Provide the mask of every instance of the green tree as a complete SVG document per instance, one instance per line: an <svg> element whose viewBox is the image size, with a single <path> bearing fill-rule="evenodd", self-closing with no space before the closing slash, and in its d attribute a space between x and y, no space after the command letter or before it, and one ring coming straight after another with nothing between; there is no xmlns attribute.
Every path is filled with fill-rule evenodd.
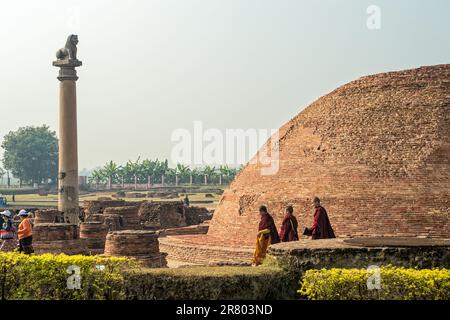
<svg viewBox="0 0 450 320"><path fill-rule="evenodd" d="M0 169L0 179L4 179L3 178L6 173L6 172L1 166Z"/></svg>
<svg viewBox="0 0 450 320"><path fill-rule="evenodd" d="M106 179L106 177L102 169L96 169L98 170L93 170L89 179L90 181L90 183L94 182L97 184L97 188L100 183L104 183Z"/></svg>
<svg viewBox="0 0 450 320"><path fill-rule="evenodd" d="M180 179L179 183L186 182L188 180L191 174L191 171L189 167L185 165L178 163L175 169L176 173L176 175L178 175Z"/></svg>
<svg viewBox="0 0 450 320"><path fill-rule="evenodd" d="M44 125L39 127L30 126L20 128L16 131L9 132L4 138L1 146L4 150L3 161L4 168L11 171L12 175L17 178L22 182L39 183L46 182L49 178L53 182L57 182L58 166L58 140L54 131L49 130L48 126Z"/></svg>
<svg viewBox="0 0 450 320"><path fill-rule="evenodd" d="M118 182L118 179L119 167L115 162L111 161L110 160L102 169L103 175L107 177L108 179L108 188L111 189L111 185Z"/></svg>

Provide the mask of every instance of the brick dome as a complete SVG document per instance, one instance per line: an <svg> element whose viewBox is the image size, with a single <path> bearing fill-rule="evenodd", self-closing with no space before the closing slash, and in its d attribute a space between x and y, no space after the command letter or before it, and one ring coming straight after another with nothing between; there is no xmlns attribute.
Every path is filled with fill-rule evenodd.
<svg viewBox="0 0 450 320"><path fill-rule="evenodd" d="M227 239L244 244L254 244L259 219L258 207L263 204L267 205L279 228L285 206L293 205L300 226L311 225L313 210L311 206L312 196L320 197L338 237L359 236L414 236L450 238L450 64L446 64L396 72L391 72L363 77L347 84L322 97L280 128L279 141L279 170L275 175L261 176L262 164L248 164L223 195L213 217L208 234L211 239Z"/></svg>

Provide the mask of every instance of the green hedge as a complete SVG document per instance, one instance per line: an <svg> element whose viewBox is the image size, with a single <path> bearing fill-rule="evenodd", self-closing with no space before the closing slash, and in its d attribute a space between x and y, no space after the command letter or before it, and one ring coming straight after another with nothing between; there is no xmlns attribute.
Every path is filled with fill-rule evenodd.
<svg viewBox="0 0 450 320"><path fill-rule="evenodd" d="M129 259L121 258L103 258L91 256L74 256L45 254L41 255L27 255L11 252L7 253L0 253L0 299L25 299L29 300L40 299L124 299L123 280L123 274L125 270L136 268L137 264ZM73 288L74 284L69 278L73 273L68 273L69 266L78 266L80 271L80 289L68 289L68 279Z"/></svg>
<svg viewBox="0 0 450 320"><path fill-rule="evenodd" d="M389 266L380 268L380 289L375 289L369 290L367 283L369 276L373 279L374 274L365 269L334 269L310 270L306 271L301 280L301 287L298 291L303 297L316 300L415 300L446 300L450 299L450 270L446 269L412 269L392 267Z"/></svg>
<svg viewBox="0 0 450 320"><path fill-rule="evenodd" d="M125 278L126 295L128 299L148 300L153 299L191 299L195 300L236 299L289 299L295 296L296 279L279 268L271 267L228 267L191 267L172 269L150 269L128 273Z"/></svg>
<svg viewBox="0 0 450 320"><path fill-rule="evenodd" d="M0 299L106 299L251 299L285 299L294 297L297 285L295 277L289 275L279 268L273 266L253 267L191 267L172 269L165 268L157 269L143 269L135 261L124 258L103 258L92 256L74 256L45 254L41 255L27 255L16 253L0 253ZM81 281L80 289L68 289L67 280L71 275L66 270L71 266L78 266L80 270ZM96 266L103 266L100 271Z"/></svg>

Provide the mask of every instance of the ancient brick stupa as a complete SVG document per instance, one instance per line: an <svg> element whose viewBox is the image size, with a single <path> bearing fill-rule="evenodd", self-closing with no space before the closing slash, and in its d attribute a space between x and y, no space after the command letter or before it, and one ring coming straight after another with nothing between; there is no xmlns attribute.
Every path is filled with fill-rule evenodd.
<svg viewBox="0 0 450 320"><path fill-rule="evenodd" d="M261 175L262 164L248 164L225 192L216 210L205 239L183 238L185 245L195 242L226 245L232 243L242 246L254 244L259 219L258 207L263 204L267 205L279 228L285 206L293 205L300 227L312 225L313 215L311 200L314 196L320 197L338 237L376 236L417 237L450 237L450 64L366 76L342 86L319 99L280 128L278 144L269 143L262 147L279 145L279 171L273 175Z"/></svg>
<svg viewBox="0 0 450 320"><path fill-rule="evenodd" d="M280 128L279 141L279 171L273 175L261 176L261 164L249 164L224 194L212 220L208 235L214 238L239 240L244 243L253 243L259 218L258 207L263 204L267 205L279 226L283 215L283 207L293 204L300 226L311 225L313 211L311 205L312 197L319 196L327 210L337 236L413 236L450 238L450 64L447 64L362 77L339 88L318 100Z"/></svg>

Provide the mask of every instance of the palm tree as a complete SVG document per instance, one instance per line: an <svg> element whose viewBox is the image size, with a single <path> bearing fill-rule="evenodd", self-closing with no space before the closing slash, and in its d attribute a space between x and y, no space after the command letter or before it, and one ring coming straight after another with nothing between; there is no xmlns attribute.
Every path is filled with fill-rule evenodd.
<svg viewBox="0 0 450 320"><path fill-rule="evenodd" d="M157 161L153 161L148 159L146 159L141 163L141 167L140 172L144 175L147 180L148 186L152 185L151 184L152 178L154 177L156 168L157 168Z"/></svg>
<svg viewBox="0 0 450 320"><path fill-rule="evenodd" d="M189 175L190 177L191 172L190 168L188 166L178 163L175 170L176 170L176 176L177 174L180 178L181 182L183 182Z"/></svg>
<svg viewBox="0 0 450 320"><path fill-rule="evenodd" d="M93 170L89 179L90 180L95 181L96 185L97 190L98 188L100 183L103 183L105 179L105 176L102 170L100 169L95 169L97 170Z"/></svg>
<svg viewBox="0 0 450 320"><path fill-rule="evenodd" d="M208 184L208 180L212 180L214 177L216 173L216 168L208 165L203 168L202 172L204 175L204 179L205 177L204 183L205 185Z"/></svg>
<svg viewBox="0 0 450 320"><path fill-rule="evenodd" d="M139 156L137 160L133 162L134 161L129 160L124 167L125 176L128 183L129 183L133 181L134 183L135 189L137 189L138 176L140 171L140 164L139 162L140 158Z"/></svg>
<svg viewBox="0 0 450 320"><path fill-rule="evenodd" d="M227 182L228 181L230 180L230 177L232 173L232 170L230 169L228 165L222 165L218 168L219 174L220 172L219 179L219 183L221 186L222 182L222 178L225 178Z"/></svg>
<svg viewBox="0 0 450 320"><path fill-rule="evenodd" d="M111 189L113 183L117 182L117 178L119 170L119 166L115 163L112 161L111 161L107 163L102 169L103 174L108 178L108 189Z"/></svg>

